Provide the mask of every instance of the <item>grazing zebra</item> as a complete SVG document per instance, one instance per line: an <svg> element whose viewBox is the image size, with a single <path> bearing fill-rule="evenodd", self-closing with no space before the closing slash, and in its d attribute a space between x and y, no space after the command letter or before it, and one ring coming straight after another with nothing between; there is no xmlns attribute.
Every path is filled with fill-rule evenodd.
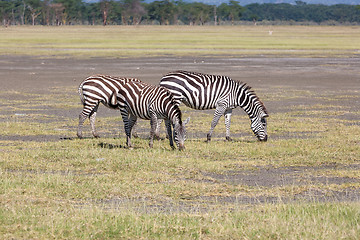
<svg viewBox="0 0 360 240"><path fill-rule="evenodd" d="M116 95L112 95L110 105L118 105L123 119L125 131L127 136L127 146L132 148L131 139L131 130L138 117L142 119L150 120L151 127L149 147L153 147L153 141L158 119L165 119L165 122L167 129L168 136L174 136L173 137L169 137L170 145L174 150L173 138L174 137L175 142L180 150L185 148L184 144L186 131L184 125L188 123L189 118L183 122L181 118L182 116L179 106L180 102L174 99L172 93L165 88L161 87L153 86L147 84L139 81L128 81L121 85ZM174 134L172 134L171 125L173 125L174 130Z"/></svg>
<svg viewBox="0 0 360 240"><path fill-rule="evenodd" d="M211 141L211 136L221 116L225 115L226 136L226 140L231 140L230 135L230 123L232 111L235 108L239 106L249 115L251 122L251 128L256 136L261 141L267 141L267 127L266 118L268 115L266 108L253 91L244 83L232 80L231 78L224 76L209 75L205 74L183 71L176 71L163 76L160 85L170 90L175 96L175 98L180 100L183 102L189 107L199 110L212 109L216 109L214 115L209 133L207 135L207 141Z"/></svg>
<svg viewBox="0 0 360 240"><path fill-rule="evenodd" d="M100 136L96 133L95 125L96 113L99 106L100 102L109 108L114 109L118 109L118 104L112 105L109 98L118 92L122 83L125 83L131 81L139 81L138 79L132 78L124 78L114 77L103 75L93 75L84 80L80 85L78 89L79 95L84 108L83 109L79 116L79 124L77 134L78 138L82 138L82 127L85 120L89 118L91 126L93 136L97 138ZM136 135L135 131L133 131L133 135Z"/></svg>

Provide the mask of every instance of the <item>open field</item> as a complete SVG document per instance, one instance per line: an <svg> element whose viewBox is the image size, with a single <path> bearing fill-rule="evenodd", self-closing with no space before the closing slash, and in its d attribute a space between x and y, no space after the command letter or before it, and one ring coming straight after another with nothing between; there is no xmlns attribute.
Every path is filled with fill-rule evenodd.
<svg viewBox="0 0 360 240"><path fill-rule="evenodd" d="M36 42L24 41L18 56L12 52L14 48L5 49L0 59L0 239L226 239L358 239L360 232L360 79L358 46L346 48L347 39L330 51L309 49L308 55L282 51L274 47L276 54L263 57L264 51L253 46L250 57L241 54L224 57L226 50L215 57L204 46L204 55L191 54L191 49L179 43L184 51L178 55L167 55L167 49L158 48L159 56L153 56L154 52L141 49L142 57L136 57L135 51L129 49L130 57L114 58L118 54L100 50L100 54L87 50L92 57L86 57L74 42L74 52L65 54L64 47L38 52ZM269 142L258 142L249 127L250 121L241 109L234 110L231 129L234 141L225 143L225 128L222 119L216 129L211 143L204 142L214 111L196 111L182 106L184 118L191 117L185 151L172 151L167 140L155 142L153 150L148 148L149 122L140 121L138 131L141 137L134 140L135 149L126 149L122 121L119 113L100 106L97 121L100 139L91 138L89 122L85 122L84 131L85 139L76 139L78 115L82 109L77 92L78 84L88 75L102 73L139 78L148 83L157 84L163 74L179 69L225 75L248 83L254 89L269 111L268 130ZM8 46L10 37L0 34L1 43ZM88 31L107 31L112 28L89 28ZM325 28L317 30L331 29L341 31L352 28ZM123 33L129 34L138 28L130 28ZM36 37L30 35L31 28L22 28L29 32L28 39ZM70 28L51 28L56 31L74 29ZM18 27L0 31L17 31ZM325 54L323 58L307 57ZM323 42L332 42L327 36ZM33 31L43 31L40 26ZM223 38L231 35L228 31ZM185 43L191 39L184 37Z"/></svg>
<svg viewBox="0 0 360 240"><path fill-rule="evenodd" d="M202 26L195 27L181 26L80 26L46 27L47 26L25 27L18 26L7 28L0 28L0 54L37 55L52 57L59 57L74 56L86 58L91 57L117 57L138 56L136 57L169 55L186 56L203 55L210 56L218 55L229 56L251 56L258 55L289 56L316 57L333 56L347 57L360 54L360 41L360 26L351 27L315 26Z"/></svg>

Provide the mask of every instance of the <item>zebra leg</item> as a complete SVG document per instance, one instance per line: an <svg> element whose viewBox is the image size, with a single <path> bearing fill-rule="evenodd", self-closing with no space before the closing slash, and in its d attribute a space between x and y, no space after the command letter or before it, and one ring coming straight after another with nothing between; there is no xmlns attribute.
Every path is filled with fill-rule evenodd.
<svg viewBox="0 0 360 240"><path fill-rule="evenodd" d="M138 125L136 119L135 122L132 128L132 129L131 133L134 138L138 138L139 137L137 133L137 129Z"/></svg>
<svg viewBox="0 0 360 240"><path fill-rule="evenodd" d="M130 132L132 133L132 137L133 135L135 138L138 136L135 137L134 135L135 128L134 130L134 128L137 124L137 116L130 114L129 117L130 115L129 120L129 124Z"/></svg>
<svg viewBox="0 0 360 240"><path fill-rule="evenodd" d="M230 131L231 119L232 109L227 109L224 114L225 119L226 135L226 140L228 141L232 141L231 137L230 136Z"/></svg>
<svg viewBox="0 0 360 240"><path fill-rule="evenodd" d="M77 136L80 138L82 138L82 128L83 124L87 117L88 116L84 115L83 111L81 114L80 112L79 119L79 123L77 132Z"/></svg>
<svg viewBox="0 0 360 240"><path fill-rule="evenodd" d="M218 122L220 118L225 112L226 108L224 106L220 105L218 105L215 111L213 119L211 123L211 127L209 133L207 135L207 142L211 141L211 137L214 129L218 123Z"/></svg>
<svg viewBox="0 0 360 240"><path fill-rule="evenodd" d="M136 130L138 125L137 122L137 118L136 118L131 130L131 134L134 138L138 138L138 135ZM122 114L121 110L122 112L121 108L120 110L121 116ZM127 111L126 114L127 116ZM128 119L129 121L129 118Z"/></svg>
<svg viewBox="0 0 360 240"><path fill-rule="evenodd" d="M95 127L96 113L97 115L98 104L97 106L90 115L89 118L92 131L92 133L95 138L99 138L100 137L97 133Z"/></svg>
<svg viewBox="0 0 360 240"><path fill-rule="evenodd" d="M161 140L160 136L160 132L161 124L163 120L164 119L158 119L156 125L156 129L154 134L154 138L158 140Z"/></svg>
<svg viewBox="0 0 360 240"><path fill-rule="evenodd" d="M151 124L150 138L149 147L152 148L153 146L153 141L157 125L157 118L155 113L152 113L151 116L150 124Z"/></svg>
<svg viewBox="0 0 360 240"><path fill-rule="evenodd" d="M167 136L168 136L171 148L174 150L175 148L173 141L172 133L171 124L170 120L165 120L165 124L167 131Z"/></svg>
<svg viewBox="0 0 360 240"><path fill-rule="evenodd" d="M127 138L126 142L127 146L127 147L131 148L132 147L131 140L131 130L129 120L129 115L127 111L125 110L127 109L120 109L120 110L122 117L124 125L124 127Z"/></svg>
<svg viewBox="0 0 360 240"><path fill-rule="evenodd" d="M79 123L77 132L77 136L80 138L82 138L82 129L84 121L89 117L91 126L94 135L95 125L96 111L97 111L99 104L99 103L95 104L84 104L84 108L82 112L80 113L79 118ZM92 115L95 115L92 120L91 117Z"/></svg>

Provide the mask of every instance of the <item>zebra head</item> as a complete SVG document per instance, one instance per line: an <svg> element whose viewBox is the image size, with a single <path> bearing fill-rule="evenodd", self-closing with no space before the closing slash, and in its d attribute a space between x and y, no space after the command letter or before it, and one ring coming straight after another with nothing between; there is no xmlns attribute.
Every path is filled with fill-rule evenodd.
<svg viewBox="0 0 360 240"><path fill-rule="evenodd" d="M262 112L262 113L257 115L254 117L250 118L251 120L251 128L258 139L258 140L263 141L267 141L268 136L267 133L267 123L266 119L269 115L266 113Z"/></svg>
<svg viewBox="0 0 360 240"><path fill-rule="evenodd" d="M173 133L173 137L176 144L180 151L185 149L184 141L185 143L186 137L186 130L185 125L189 122L190 118L189 116L185 121L176 121L174 125L173 126L174 130Z"/></svg>

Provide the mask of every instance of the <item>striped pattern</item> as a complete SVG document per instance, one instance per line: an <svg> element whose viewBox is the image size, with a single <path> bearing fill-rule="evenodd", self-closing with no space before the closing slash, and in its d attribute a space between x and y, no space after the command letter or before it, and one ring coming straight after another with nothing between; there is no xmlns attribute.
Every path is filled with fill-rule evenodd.
<svg viewBox="0 0 360 240"><path fill-rule="evenodd" d="M118 105L123 118L127 140L127 145L131 148L131 137L130 133L132 128L138 117L142 119L150 120L151 125L150 140L149 146L153 147L153 140L158 119L165 119L168 135L173 136L176 143L180 150L184 149L185 133L185 125L187 121L183 122L181 118L182 117L181 112L178 106L180 102L175 100L172 93L163 87L152 86L139 81L129 81L124 84L122 84L116 96L112 96L110 104L111 106ZM173 138L169 136L170 146L174 149ZM174 126L174 134L172 134L171 126Z"/></svg>
<svg viewBox="0 0 360 240"><path fill-rule="evenodd" d="M168 74L163 77L159 85L168 89L174 94L175 98L182 101L186 105L194 109L202 110L209 109L215 109L214 117L212 121L210 130L207 136L207 140L210 141L213 131L222 115L225 115L226 137L227 140L231 140L230 135L230 128L232 109L233 109L239 106L249 115L251 122L251 128L259 140L263 141L267 140L266 118L268 115L266 108L249 86L244 83L232 80L231 78L224 76L209 75L205 74L183 71L177 71Z"/></svg>
<svg viewBox="0 0 360 240"><path fill-rule="evenodd" d="M79 124L77 134L78 138L82 138L82 128L84 121L89 117L90 121L93 137L100 137L96 132L95 125L96 113L99 106L100 102L109 108L114 109L118 109L119 106L116 104L114 105L110 103L110 98L120 90L122 84L133 81L139 81L138 79L132 78L124 78L114 77L103 75L93 75L84 80L80 85L78 89L81 101L83 105L83 109L79 116Z"/></svg>

